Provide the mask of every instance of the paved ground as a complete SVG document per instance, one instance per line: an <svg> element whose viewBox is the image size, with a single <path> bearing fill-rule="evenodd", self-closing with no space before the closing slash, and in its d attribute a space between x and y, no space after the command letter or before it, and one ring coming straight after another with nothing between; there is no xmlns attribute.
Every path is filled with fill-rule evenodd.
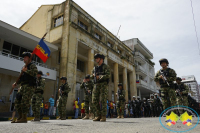
<svg viewBox="0 0 200 133"><path fill-rule="evenodd" d="M64 120L65 121L57 120L41 120L41 122L30 122L30 121L26 124L12 124L8 121L4 122L0 122L0 133L65 133L75 133L79 132L84 133L167 133L171 132L162 127L160 123L159 122L159 118L134 118L118 119L114 118L112 119L107 119L107 122L94 122L91 120L72 119ZM200 131L200 124L198 124L194 129L188 132L189 133L199 133Z"/></svg>

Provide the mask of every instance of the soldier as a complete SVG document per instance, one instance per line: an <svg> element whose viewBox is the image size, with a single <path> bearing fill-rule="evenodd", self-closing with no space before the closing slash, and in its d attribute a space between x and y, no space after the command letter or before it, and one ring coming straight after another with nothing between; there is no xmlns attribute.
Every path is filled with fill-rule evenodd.
<svg viewBox="0 0 200 133"><path fill-rule="evenodd" d="M31 121L40 121L40 108L42 101L44 91L45 83L45 78L44 80L41 76L43 75L42 71L38 71L37 78L37 86L33 95L32 100L32 108L35 118Z"/></svg>
<svg viewBox="0 0 200 133"><path fill-rule="evenodd" d="M118 89L119 87L117 94L116 92L117 99L118 97L117 106L117 110L118 118L117 116L118 120L120 118L125 118L123 117L125 105L125 89L124 91L122 83L119 83L118 85ZM120 113L120 109L121 107L121 111Z"/></svg>
<svg viewBox="0 0 200 133"><path fill-rule="evenodd" d="M138 118L142 117L141 116L141 103L140 96L137 96L136 105L136 110L137 112L136 113Z"/></svg>
<svg viewBox="0 0 200 133"><path fill-rule="evenodd" d="M155 117L156 116L154 110L155 106L154 101L154 96L155 95L151 94L149 102L150 102L150 107L151 113L151 117Z"/></svg>
<svg viewBox="0 0 200 133"><path fill-rule="evenodd" d="M177 97L178 105L188 106L188 94L189 90L188 86L183 83L181 83L182 79L179 77L176 78L175 89L176 95ZM184 113L182 111L178 113Z"/></svg>
<svg viewBox="0 0 200 133"><path fill-rule="evenodd" d="M146 100L146 98L143 98L143 101L140 103L143 105L141 105L144 109L144 117L148 117L149 116L149 112L150 108L149 110L150 106L149 104Z"/></svg>
<svg viewBox="0 0 200 133"><path fill-rule="evenodd" d="M65 77L61 77L60 80L61 78L62 85L60 86L59 93L60 93L58 106L59 118L57 119L66 120L66 106L67 102L68 94L71 89L68 84L67 82L67 78Z"/></svg>
<svg viewBox="0 0 200 133"><path fill-rule="evenodd" d="M27 113L28 113L31 101L31 99L33 95L36 84L36 76L38 71L36 65L32 63L31 54L30 52L24 52L23 51L22 56L24 59L24 63L26 64L22 69L23 73L20 79L16 84L16 82L11 86L14 88L16 88L17 85L20 84L20 88L17 93L15 101L15 107L19 115L19 116L16 121L12 121L11 123L27 123Z"/></svg>
<svg viewBox="0 0 200 133"><path fill-rule="evenodd" d="M163 104L163 108L166 109L171 106L175 106L176 104L176 97L173 84L173 80L174 82L176 78L176 72L172 69L168 67L169 63L167 59L163 59L159 60L159 61L162 68L161 70L157 72L154 78L154 81L158 84L159 82L161 93L161 97Z"/></svg>
<svg viewBox="0 0 200 133"><path fill-rule="evenodd" d="M96 111L95 118L94 117L93 121L99 121L104 122L106 121L107 105L108 87L109 80L110 76L110 70L109 66L104 63L105 56L101 54L95 54L94 58L97 63L97 66L93 68L92 75L91 74L90 78L94 79L94 86L92 98L94 109ZM101 98L101 104L102 110L100 110L100 105L99 107L100 100L100 96Z"/></svg>
<svg viewBox="0 0 200 133"><path fill-rule="evenodd" d="M134 99L131 101L131 105L133 113L133 117L136 117L136 97L135 96L131 97Z"/></svg>
<svg viewBox="0 0 200 133"><path fill-rule="evenodd" d="M161 104L162 104L160 100L160 98L159 98L157 93L155 93L154 96L154 103L155 107L154 105L155 110L154 108L155 116L159 117L158 116L160 115L161 111Z"/></svg>
<svg viewBox="0 0 200 133"><path fill-rule="evenodd" d="M91 113L91 117L94 117L93 112L92 98L92 94L94 85L92 81L90 79L90 75L87 75L83 81L83 82L80 86L81 89L84 89L85 93L85 118L84 116L83 120L89 119L89 108L90 106Z"/></svg>

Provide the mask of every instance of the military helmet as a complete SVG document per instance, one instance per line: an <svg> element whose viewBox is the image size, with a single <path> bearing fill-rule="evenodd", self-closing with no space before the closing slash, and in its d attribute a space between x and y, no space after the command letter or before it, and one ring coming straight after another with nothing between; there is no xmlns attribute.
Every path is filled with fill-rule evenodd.
<svg viewBox="0 0 200 133"><path fill-rule="evenodd" d="M146 98L143 98L143 100L146 100Z"/></svg>
<svg viewBox="0 0 200 133"><path fill-rule="evenodd" d="M179 77L178 77L175 79L181 81L183 80Z"/></svg>
<svg viewBox="0 0 200 133"><path fill-rule="evenodd" d="M154 92L154 97L156 95L157 96L159 94L155 93Z"/></svg>
<svg viewBox="0 0 200 133"><path fill-rule="evenodd" d="M43 72L42 71L38 71L37 75L38 74L43 75Z"/></svg>
<svg viewBox="0 0 200 133"><path fill-rule="evenodd" d="M138 99L140 99L140 96L137 96Z"/></svg>
<svg viewBox="0 0 200 133"><path fill-rule="evenodd" d="M163 62L167 62L165 63L169 64L168 60L165 58L163 58L159 60L161 66L162 61Z"/></svg>
<svg viewBox="0 0 200 133"><path fill-rule="evenodd" d="M90 79L90 75L89 74L85 76L85 79Z"/></svg>
<svg viewBox="0 0 200 133"><path fill-rule="evenodd" d="M119 83L118 86L123 86L122 83Z"/></svg>
<svg viewBox="0 0 200 133"><path fill-rule="evenodd" d="M29 52L23 52L22 55L22 57L28 56L30 58L31 57L31 53Z"/></svg>
<svg viewBox="0 0 200 133"><path fill-rule="evenodd" d="M135 96L132 97L135 98Z"/></svg>
<svg viewBox="0 0 200 133"><path fill-rule="evenodd" d="M67 78L63 76L59 79L63 80L67 80Z"/></svg>
<svg viewBox="0 0 200 133"><path fill-rule="evenodd" d="M97 53L97 55L96 53L94 57L95 59L98 58L105 59L105 56L102 54Z"/></svg>

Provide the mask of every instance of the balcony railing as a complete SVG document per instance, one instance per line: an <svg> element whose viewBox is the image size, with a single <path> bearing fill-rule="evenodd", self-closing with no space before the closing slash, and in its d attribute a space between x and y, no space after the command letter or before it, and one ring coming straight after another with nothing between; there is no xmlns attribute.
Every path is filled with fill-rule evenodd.
<svg viewBox="0 0 200 133"><path fill-rule="evenodd" d="M145 57L139 52L135 52L135 56L139 56L143 59L145 60Z"/></svg>
<svg viewBox="0 0 200 133"><path fill-rule="evenodd" d="M0 51L0 55L11 58L18 60L23 61L23 58L18 56L14 55L4 52ZM34 63L36 65L46 68L53 70L56 70L56 68L54 68L50 67L43 63L35 62L37 61L32 61L32 63Z"/></svg>

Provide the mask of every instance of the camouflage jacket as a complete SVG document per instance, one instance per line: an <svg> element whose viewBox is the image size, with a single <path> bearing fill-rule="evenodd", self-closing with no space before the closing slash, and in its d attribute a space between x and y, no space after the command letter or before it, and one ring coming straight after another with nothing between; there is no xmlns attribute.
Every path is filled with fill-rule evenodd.
<svg viewBox="0 0 200 133"><path fill-rule="evenodd" d="M71 90L71 89L67 83L64 83L66 84L62 84L60 87L60 90L63 92L62 95L68 96L68 94Z"/></svg>
<svg viewBox="0 0 200 133"><path fill-rule="evenodd" d="M187 96L189 91L189 87L183 83L181 83L179 87L178 84L175 84L175 89L177 89L175 90L180 89L180 93L181 91L183 96L184 95Z"/></svg>
<svg viewBox="0 0 200 133"><path fill-rule="evenodd" d="M81 89L85 89L84 90L86 94L88 89L89 90L92 92L93 91L93 87L94 85L92 81L91 80L87 82L82 82L82 84L80 86Z"/></svg>
<svg viewBox="0 0 200 133"><path fill-rule="evenodd" d="M36 85L36 80L34 81L32 80L36 79L36 77L38 70L35 64L31 63L30 62L27 66L27 71L23 72L22 77L21 75L19 82L18 80L17 84L29 83L28 82L30 83L30 81L33 82L35 82Z"/></svg>
<svg viewBox="0 0 200 133"><path fill-rule="evenodd" d="M173 69L169 68L168 68L164 70L162 68L161 71L163 71L165 76L166 76L166 78L169 84L170 84L174 83L172 82L176 80L176 75L177 75L175 71ZM156 74L154 78L155 83L156 82L159 82L160 85L167 86L167 83L163 81L163 79L159 77L161 75L160 70L156 73Z"/></svg>
<svg viewBox="0 0 200 133"><path fill-rule="evenodd" d="M45 85L45 79L41 78L37 79L37 88L35 89L35 93L39 93L43 94Z"/></svg>
<svg viewBox="0 0 200 133"><path fill-rule="evenodd" d="M110 67L104 63L100 66L97 66L93 68L92 73L92 75L90 77L93 81L94 77L93 75L96 71L96 75L100 76L99 77L99 80L98 78L97 83L102 83L107 82L108 84L110 77Z"/></svg>
<svg viewBox="0 0 200 133"><path fill-rule="evenodd" d="M122 90L118 89L118 100L125 100L125 90L123 88Z"/></svg>

